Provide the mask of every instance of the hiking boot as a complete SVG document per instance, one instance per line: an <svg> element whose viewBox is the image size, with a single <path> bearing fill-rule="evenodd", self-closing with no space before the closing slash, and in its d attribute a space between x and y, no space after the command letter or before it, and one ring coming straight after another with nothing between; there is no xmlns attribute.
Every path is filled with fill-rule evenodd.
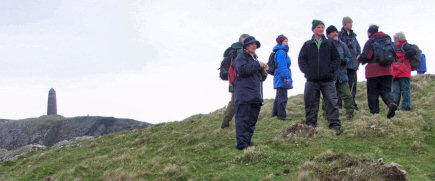
<svg viewBox="0 0 435 181"><path fill-rule="evenodd" d="M341 134L341 133L340 129L334 129L336 134L336 136L342 135Z"/></svg>
<svg viewBox="0 0 435 181"><path fill-rule="evenodd" d="M354 106L354 110L359 111L359 109L356 103Z"/></svg>
<svg viewBox="0 0 435 181"><path fill-rule="evenodd" d="M223 121L221 125L221 129L224 129L229 127L229 122L227 121Z"/></svg>
<svg viewBox="0 0 435 181"><path fill-rule="evenodd" d="M393 103L390 103L389 108L387 115L388 120L389 119L395 116L395 112L397 109L397 104Z"/></svg>
<svg viewBox="0 0 435 181"><path fill-rule="evenodd" d="M289 121L293 119L289 117L288 117L280 117L277 119L284 121Z"/></svg>
<svg viewBox="0 0 435 181"><path fill-rule="evenodd" d="M353 117L353 115L351 114L347 114L346 117L347 120L351 120Z"/></svg>

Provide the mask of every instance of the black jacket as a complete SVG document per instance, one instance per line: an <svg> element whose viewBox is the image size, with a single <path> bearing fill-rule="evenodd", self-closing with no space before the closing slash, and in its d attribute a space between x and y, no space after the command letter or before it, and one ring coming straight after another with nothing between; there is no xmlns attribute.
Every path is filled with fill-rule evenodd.
<svg viewBox="0 0 435 181"><path fill-rule="evenodd" d="M314 34L312 39L305 42L302 48L301 48L298 60L300 70L304 73L307 80L310 81L333 81L334 76L334 72L339 68L340 64L340 58L336 48L334 44L329 40L322 36L322 41L319 49L315 42Z"/></svg>
<svg viewBox="0 0 435 181"><path fill-rule="evenodd" d="M241 104L262 103L263 101L262 83L266 78L261 75L261 70L259 62L256 57L251 55L246 52L243 52L236 57L235 63L235 67L237 74L235 81L235 104Z"/></svg>

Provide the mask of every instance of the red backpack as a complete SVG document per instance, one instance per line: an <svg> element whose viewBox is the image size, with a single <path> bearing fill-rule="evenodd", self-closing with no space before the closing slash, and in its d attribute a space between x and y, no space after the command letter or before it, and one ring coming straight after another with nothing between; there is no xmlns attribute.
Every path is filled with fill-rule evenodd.
<svg viewBox="0 0 435 181"><path fill-rule="evenodd" d="M231 62L231 66L229 68L228 73L229 71L228 76L229 84L233 87L234 87L234 83L237 76L237 73L235 69L235 59Z"/></svg>

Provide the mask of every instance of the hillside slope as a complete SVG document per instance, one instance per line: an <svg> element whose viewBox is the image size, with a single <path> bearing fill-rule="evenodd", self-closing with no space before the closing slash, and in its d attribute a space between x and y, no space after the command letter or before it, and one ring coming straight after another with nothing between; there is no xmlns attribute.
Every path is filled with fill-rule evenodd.
<svg viewBox="0 0 435 181"><path fill-rule="evenodd" d="M257 146L244 151L235 150L236 139L233 120L229 129L222 130L219 128L224 109L205 115L195 115L183 121L161 124L138 130L122 132L101 136L59 149L46 149L32 152L14 161L3 162L0 166L0 180L172 180L376 180L404 180L401 172L374 162L380 158L385 165L394 162L400 164L399 168L407 171L408 180L435 180L435 75L429 75L412 77L412 111L408 112L399 111L393 119L386 119L386 106L381 103L381 114L373 115L369 114L365 92L365 83L359 83L357 99L360 111L356 111L354 120L345 121L343 110L341 114L343 132L341 136L335 136L333 131L327 129L327 123L319 118L319 126L315 131L298 124L304 117L303 95L290 96L287 107L288 113L295 121L286 122L271 118L272 100L267 100L261 111L253 139Z"/></svg>

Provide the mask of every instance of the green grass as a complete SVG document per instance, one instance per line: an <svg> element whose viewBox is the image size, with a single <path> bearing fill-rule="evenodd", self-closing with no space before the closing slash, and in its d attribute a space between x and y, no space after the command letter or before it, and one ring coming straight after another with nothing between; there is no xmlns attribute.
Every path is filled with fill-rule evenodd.
<svg viewBox="0 0 435 181"><path fill-rule="evenodd" d="M29 153L15 161L0 163L0 180L42 180L50 177L56 180L328 180L320 173L328 173L335 164L341 170L333 177L344 180L386 180L381 174L367 165L360 165L341 168L340 163L348 163L353 160L362 160L369 158L369 162L382 158L386 164L393 162L400 164L402 169L408 171L408 180L435 180L435 102L435 75L415 76L412 80L412 112L400 112L392 119L386 119L386 106L381 102L381 115L371 115L368 110L365 83L359 83L357 99L360 111L356 111L354 119L350 121L345 120L344 111L340 111L343 128L342 136L335 136L333 131L327 129L327 122L319 119L319 125L314 136L310 137L302 134L284 138L283 133L286 128L304 119L303 95L290 97L287 106L288 115L293 117L294 121L286 122L271 118L272 100L267 100L261 111L253 140L258 145L245 151L238 151L235 147L236 141L233 120L229 129L221 130L220 125L224 109L205 115L195 115L183 121L155 125L141 130L119 132L82 141L69 147L58 149L46 149ZM321 159L328 155L343 155L340 160ZM374 173L372 177L363 176ZM316 166L309 165L317 162Z"/></svg>

